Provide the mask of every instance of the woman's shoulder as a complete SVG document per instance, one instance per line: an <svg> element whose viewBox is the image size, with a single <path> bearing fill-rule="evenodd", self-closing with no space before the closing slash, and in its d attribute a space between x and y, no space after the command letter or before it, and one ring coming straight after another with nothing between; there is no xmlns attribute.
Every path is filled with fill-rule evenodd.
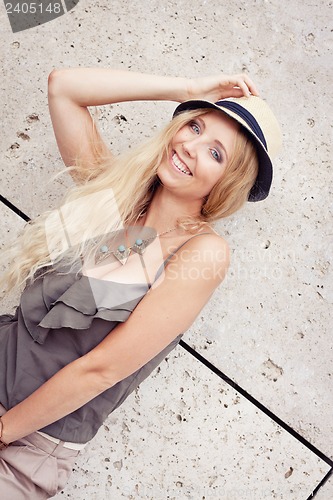
<svg viewBox="0 0 333 500"><path fill-rule="evenodd" d="M205 227L205 228L190 236L186 239L177 252L180 261L194 265L198 267L203 266L212 266L215 268L220 267L226 270L228 268L230 259L230 252L228 243L224 237L219 234L211 227Z"/></svg>
<svg viewBox="0 0 333 500"><path fill-rule="evenodd" d="M191 247L204 249L209 248L218 250L223 249L228 250L229 246L227 240L221 235L215 231L212 227L208 226L198 232L190 237L186 241Z"/></svg>

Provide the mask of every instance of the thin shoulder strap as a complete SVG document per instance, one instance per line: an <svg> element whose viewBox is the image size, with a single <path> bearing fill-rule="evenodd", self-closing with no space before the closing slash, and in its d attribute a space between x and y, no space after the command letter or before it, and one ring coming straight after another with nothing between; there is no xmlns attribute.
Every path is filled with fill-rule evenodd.
<svg viewBox="0 0 333 500"><path fill-rule="evenodd" d="M162 269L166 267L167 263L172 256L184 245L189 241L197 236L200 236L206 234L213 234L209 232L202 232L204 233L200 233L193 236L188 239L180 245L171 253L170 253L164 261L159 267L155 276L155 280L153 281L156 281L161 274L162 273Z"/></svg>

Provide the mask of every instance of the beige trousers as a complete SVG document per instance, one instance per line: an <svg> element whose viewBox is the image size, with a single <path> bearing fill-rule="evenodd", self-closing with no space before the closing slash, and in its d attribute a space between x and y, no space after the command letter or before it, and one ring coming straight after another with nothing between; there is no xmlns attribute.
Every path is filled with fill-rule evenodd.
<svg viewBox="0 0 333 500"><path fill-rule="evenodd" d="M0 451L0 496L1 500L37 500L50 498L59 492L63 489L72 471L73 466L80 451L63 448L63 440L58 444L54 443L35 432L21 439L14 442L6 449ZM0 403L0 416L7 412Z"/></svg>

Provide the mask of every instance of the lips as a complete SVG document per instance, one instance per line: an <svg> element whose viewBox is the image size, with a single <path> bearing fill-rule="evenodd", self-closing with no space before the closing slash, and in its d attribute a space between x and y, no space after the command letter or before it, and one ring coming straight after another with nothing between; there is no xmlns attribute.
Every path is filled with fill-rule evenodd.
<svg viewBox="0 0 333 500"><path fill-rule="evenodd" d="M187 166L179 157L175 151L173 151L172 156L172 163L176 169L185 175L191 176L192 174L190 170Z"/></svg>

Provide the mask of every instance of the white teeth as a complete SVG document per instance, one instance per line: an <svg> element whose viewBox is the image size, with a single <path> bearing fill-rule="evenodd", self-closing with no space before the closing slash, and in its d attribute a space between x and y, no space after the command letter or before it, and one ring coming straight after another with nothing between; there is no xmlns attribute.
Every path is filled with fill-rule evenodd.
<svg viewBox="0 0 333 500"><path fill-rule="evenodd" d="M172 160L174 164L178 169L179 170L185 174L190 175L192 175L191 174L190 170L186 167L184 165L180 160L175 152L172 157Z"/></svg>

